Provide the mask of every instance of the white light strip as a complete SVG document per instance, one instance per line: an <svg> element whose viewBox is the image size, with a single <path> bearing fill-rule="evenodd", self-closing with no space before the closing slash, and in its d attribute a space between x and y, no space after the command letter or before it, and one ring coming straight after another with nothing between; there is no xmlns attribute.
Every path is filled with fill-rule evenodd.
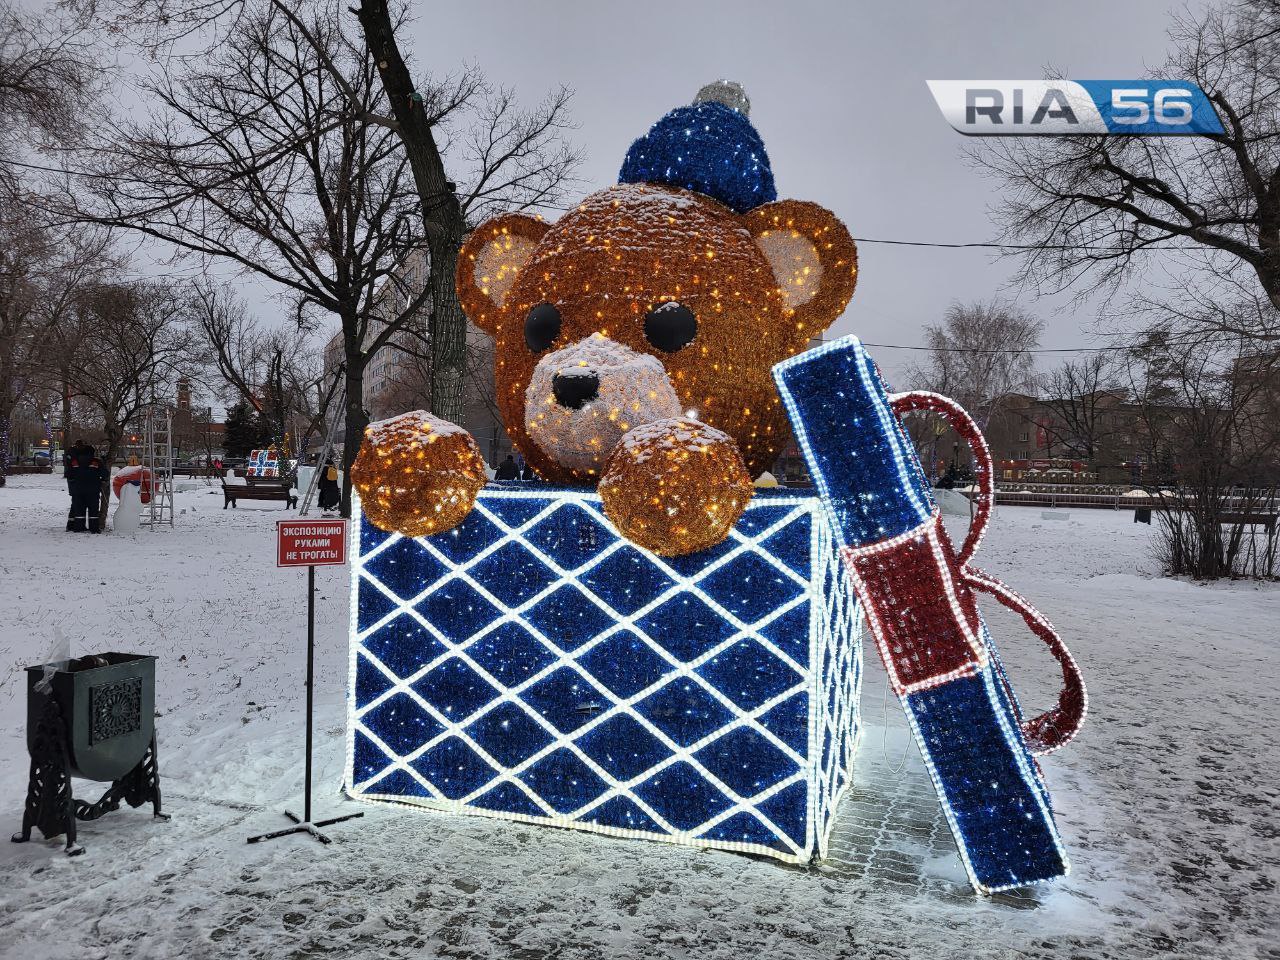
<svg viewBox="0 0 1280 960"><path fill-rule="evenodd" d="M1056 635L1058 631L1049 620L1019 594L1000 581L971 566L965 565L965 571L967 578L982 582L988 589L1005 597L1010 603L1013 609L1031 616L1039 625ZM1055 752L1070 743L1078 733L1088 713L1089 702L1087 688L1081 685L1080 694L1082 701L1079 721L1069 734L1058 743L1038 751L1036 755L1043 756ZM1063 643L1059 653L1068 662L1063 666L1069 670L1078 670L1073 656Z"/></svg>
<svg viewBox="0 0 1280 960"><path fill-rule="evenodd" d="M862 349L860 339L855 336L847 336L830 342L783 361L773 368L775 381L799 446L807 463L812 465L820 462L814 453L808 434L807 424L783 375L787 371L794 367L805 365L826 354L856 348L859 376L865 388L873 394L877 391L869 366L870 358ZM919 519L926 519L934 508L932 501L922 503L912 482L918 475L911 471L904 451L901 447L901 438L892 411L885 409L876 411L884 434L890 444L902 489L907 495ZM826 476L816 472L811 477L830 516L835 529L842 530L841 519L834 509L836 502L845 498L833 498Z"/></svg>
<svg viewBox="0 0 1280 960"><path fill-rule="evenodd" d="M874 408L881 427L881 435L888 443L891 449L902 492L906 494L917 517L926 518L934 511L933 501L923 502L918 495L915 483L919 478L918 472L913 468L915 460L914 450L909 451L904 448L905 438L898 419L886 403L874 403ZM883 387L875 382L869 355L860 349L856 357L858 372L868 397L874 397Z"/></svg>

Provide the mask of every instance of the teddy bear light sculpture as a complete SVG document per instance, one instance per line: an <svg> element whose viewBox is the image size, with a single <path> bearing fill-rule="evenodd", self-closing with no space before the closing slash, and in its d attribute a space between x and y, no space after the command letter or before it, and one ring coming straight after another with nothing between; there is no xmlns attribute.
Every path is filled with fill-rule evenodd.
<svg viewBox="0 0 1280 960"><path fill-rule="evenodd" d="M861 619L863 612L931 775L975 890L993 892L1061 877L1069 866L1036 757L1066 744L1081 725L1087 701L1081 673L1053 626L1025 600L969 563L990 514L992 462L976 424L950 400L927 393L891 395L854 337L801 352L847 304L857 275L853 240L832 214L810 203L780 200L742 88L720 81L662 119L630 148L617 185L594 194L554 225L516 214L481 225L463 247L456 283L468 316L495 338L499 402L510 436L547 483L484 485L479 450L464 431L419 412L372 427L353 473L364 505L356 524L348 789L357 797L756 853L801 862L824 854L838 800L849 785L860 725ZM915 409L943 415L972 447L980 480L974 522L961 550L953 550L899 415ZM980 591L1018 612L1059 661L1064 681L1055 709L1024 718L974 600ZM818 492L752 490L788 435L783 402Z"/></svg>

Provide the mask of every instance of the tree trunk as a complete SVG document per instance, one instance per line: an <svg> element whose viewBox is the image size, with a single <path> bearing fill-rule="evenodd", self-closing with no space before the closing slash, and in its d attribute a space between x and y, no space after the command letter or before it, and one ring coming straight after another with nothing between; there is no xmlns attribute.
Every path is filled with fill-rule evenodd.
<svg viewBox="0 0 1280 960"><path fill-rule="evenodd" d="M11 419L9 411L0 411L0 488L7 484L7 473L10 451L10 435Z"/></svg>
<svg viewBox="0 0 1280 960"><path fill-rule="evenodd" d="M460 426L463 419L463 393L466 363L467 321L458 298L454 279L461 238L457 242L443 245L438 255L433 249L431 275L433 306L429 328L431 353L430 384L432 413Z"/></svg>
<svg viewBox="0 0 1280 960"><path fill-rule="evenodd" d="M105 476L101 489L99 504L98 530L105 533L108 510L110 506L111 484L111 470L123 433L123 428L113 421L108 420L104 425L104 436L106 448L101 457L105 472Z"/></svg>
<svg viewBox="0 0 1280 960"><path fill-rule="evenodd" d="M431 382L431 413L456 423L461 420L463 373L465 366L466 320L457 299L454 277L457 257L466 230L461 206L448 176L420 97L397 43L387 0L362 0L355 12L362 28L366 46L373 57L394 116L421 202L430 255L430 283L433 297L428 330L432 355Z"/></svg>
<svg viewBox="0 0 1280 960"><path fill-rule="evenodd" d="M347 337L345 426L343 444L343 478L340 507L341 516L349 518L352 514L351 489L351 468L358 454L369 419L362 402L363 366L365 358L352 338Z"/></svg>
<svg viewBox="0 0 1280 960"><path fill-rule="evenodd" d="M0 349L4 349L4 353L0 356L0 488L6 484L11 451L11 440L12 414L17 405L17 400L20 394L13 363L13 350L17 349L11 344L7 345L0 344Z"/></svg>
<svg viewBox="0 0 1280 960"><path fill-rule="evenodd" d="M62 385L61 398L61 444L64 452L67 448L71 423L71 400L70 371L64 366L60 371L60 376Z"/></svg>
<svg viewBox="0 0 1280 960"><path fill-rule="evenodd" d="M1255 265L1255 271L1273 307L1280 311L1280 169L1272 173L1271 181L1272 187L1267 193L1267 201L1258 208L1258 244L1263 256L1262 261Z"/></svg>

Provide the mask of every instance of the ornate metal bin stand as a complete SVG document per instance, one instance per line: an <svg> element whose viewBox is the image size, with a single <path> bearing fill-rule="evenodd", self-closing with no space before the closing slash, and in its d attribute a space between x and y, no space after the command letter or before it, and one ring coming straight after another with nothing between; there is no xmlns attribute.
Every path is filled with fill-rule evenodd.
<svg viewBox="0 0 1280 960"><path fill-rule="evenodd" d="M150 800L155 818L169 819L161 810L154 728L155 657L120 653L106 653L94 656L28 667L28 712L27 737L31 766L22 830L11 837L14 842L28 842L34 826L48 839L66 834L66 852L73 856L85 850L76 841L76 820L92 820L118 808L122 800L135 808ZM70 777L112 782L110 787L95 804L73 798Z"/></svg>

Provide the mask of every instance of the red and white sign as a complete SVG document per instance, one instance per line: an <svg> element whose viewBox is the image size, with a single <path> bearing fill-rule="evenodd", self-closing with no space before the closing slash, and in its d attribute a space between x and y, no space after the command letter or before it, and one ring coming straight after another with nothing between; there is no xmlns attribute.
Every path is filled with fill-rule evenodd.
<svg viewBox="0 0 1280 960"><path fill-rule="evenodd" d="M327 520L299 520L277 521L277 567L346 564L346 550L348 521L344 519Z"/></svg>

